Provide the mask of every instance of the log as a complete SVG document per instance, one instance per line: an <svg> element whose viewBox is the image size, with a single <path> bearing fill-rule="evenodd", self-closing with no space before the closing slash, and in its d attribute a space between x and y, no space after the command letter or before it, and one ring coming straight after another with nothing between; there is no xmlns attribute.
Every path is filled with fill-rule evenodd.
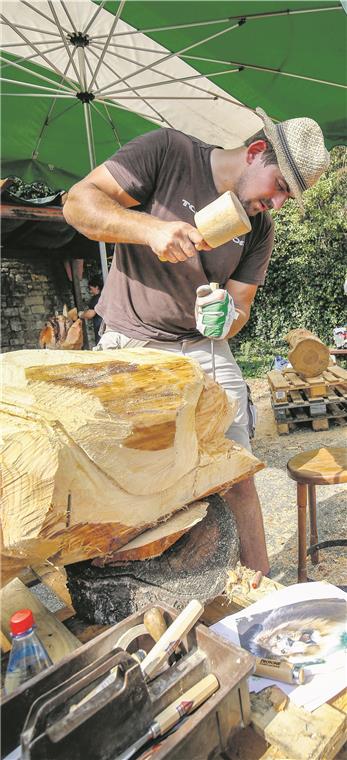
<svg viewBox="0 0 347 760"><path fill-rule="evenodd" d="M303 328L299 328L290 331L285 337L290 347L288 354L289 360L296 372L305 379L319 375L328 368L330 356L329 353L329 348L315 335L309 331Z"/></svg>
<svg viewBox="0 0 347 760"><path fill-rule="evenodd" d="M183 609L193 597L205 604L220 594L225 590L228 569L234 568L239 558L239 543L235 521L231 510L217 494L209 498L209 505L206 517L197 524L176 543L159 557L144 561L115 562L113 567L109 564L100 567L100 560L73 564L67 567L68 585L74 608L81 619L100 624L113 624L142 609L149 604L159 604L163 602L179 610Z"/></svg>
<svg viewBox="0 0 347 760"><path fill-rule="evenodd" d="M207 377L196 362L180 355L141 348L99 352L87 351L20 351L2 355L3 400L1 405L3 440L2 445L3 473L2 494L3 568L4 580L18 573L19 566L42 564L46 559L60 566L98 556L110 555L137 536L166 519L186 505L250 476L265 466L249 452L225 438L224 434L232 419L236 404L231 407L223 390Z"/></svg>

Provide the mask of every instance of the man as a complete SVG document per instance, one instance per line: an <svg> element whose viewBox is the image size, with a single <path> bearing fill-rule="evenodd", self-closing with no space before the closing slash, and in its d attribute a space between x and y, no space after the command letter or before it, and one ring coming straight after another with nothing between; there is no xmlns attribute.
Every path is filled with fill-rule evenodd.
<svg viewBox="0 0 347 760"><path fill-rule="evenodd" d="M102 321L102 317L96 312L95 308L99 300L101 294L102 286L102 282L99 276L93 276L88 282L88 286L89 292L92 297L89 302L87 309L79 312L79 317L86 320L93 319L93 324L96 344L100 339L99 331Z"/></svg>
<svg viewBox="0 0 347 760"><path fill-rule="evenodd" d="M261 109L256 109L264 124L263 129L239 148L226 150L203 143L197 139L169 129L161 129L138 138L124 146L113 156L70 190L64 210L66 220L89 238L117 244L113 263L97 309L107 326L99 345L102 349L135 345L181 352L197 360L206 372L212 374L210 334L215 337L216 380L223 386L230 397L239 399L239 411L226 435L249 449L246 384L226 342L246 324L258 286L263 284L273 245L273 225L267 209L280 209L289 196L300 198L303 191L316 182L330 162L319 125L310 119L295 119L275 125ZM252 478L233 486L224 497L234 513L240 538L242 562L252 568L267 573L269 568L260 503ZM194 225L194 214L228 189L236 194L251 219L251 232L211 251ZM212 281L220 283L220 289L213 294L198 299L195 313L196 289ZM195 246L202 248L198 255Z"/></svg>

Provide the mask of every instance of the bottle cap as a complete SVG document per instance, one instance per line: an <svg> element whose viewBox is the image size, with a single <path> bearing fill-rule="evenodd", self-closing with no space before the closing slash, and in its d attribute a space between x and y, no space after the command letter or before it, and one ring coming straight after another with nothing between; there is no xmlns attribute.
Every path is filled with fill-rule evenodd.
<svg viewBox="0 0 347 760"><path fill-rule="evenodd" d="M18 611L17 611L11 616L10 621L10 627L11 631L14 635L18 634L23 633L33 627L35 623L32 611L29 609L23 609Z"/></svg>

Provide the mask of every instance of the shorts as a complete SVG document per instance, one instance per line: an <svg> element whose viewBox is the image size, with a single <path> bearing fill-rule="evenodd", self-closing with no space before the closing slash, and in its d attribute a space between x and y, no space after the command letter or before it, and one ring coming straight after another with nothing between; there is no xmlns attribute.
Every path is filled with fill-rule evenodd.
<svg viewBox="0 0 347 760"><path fill-rule="evenodd" d="M251 452L249 429L249 419L247 386L226 340L216 340L214 344L216 381L223 387L229 399L238 401L238 409L234 421L225 433L226 437L236 442ZM141 347L145 346L151 349L180 353L193 359L199 363L201 367L209 376L213 378L211 351L211 341L205 338L170 342L135 340L115 331L106 330L94 350L102 350Z"/></svg>

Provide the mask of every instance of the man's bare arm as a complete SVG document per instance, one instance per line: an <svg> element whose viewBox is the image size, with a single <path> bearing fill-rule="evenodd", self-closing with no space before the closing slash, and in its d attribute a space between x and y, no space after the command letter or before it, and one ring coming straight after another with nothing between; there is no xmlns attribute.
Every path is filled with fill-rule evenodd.
<svg viewBox="0 0 347 760"><path fill-rule="evenodd" d="M226 289L232 297L234 302L235 308L238 314L238 318L234 321L228 334L227 339L231 338L238 333L247 322L249 318L252 304L254 300L257 290L258 285L252 285L232 280L229 280L226 285Z"/></svg>
<svg viewBox="0 0 347 760"><path fill-rule="evenodd" d="M175 263L196 255L195 244L201 244L207 251L209 248L196 228L186 222L166 222L143 212L137 212L134 208L140 203L125 192L104 166L102 165L95 169L84 179L71 188L64 203L63 211L66 221L87 237L94 240L116 243L120 242L137 244L149 246L159 258Z"/></svg>
<svg viewBox="0 0 347 760"><path fill-rule="evenodd" d="M96 315L96 313L94 309L87 309L78 313L80 318L89 320L94 318Z"/></svg>

